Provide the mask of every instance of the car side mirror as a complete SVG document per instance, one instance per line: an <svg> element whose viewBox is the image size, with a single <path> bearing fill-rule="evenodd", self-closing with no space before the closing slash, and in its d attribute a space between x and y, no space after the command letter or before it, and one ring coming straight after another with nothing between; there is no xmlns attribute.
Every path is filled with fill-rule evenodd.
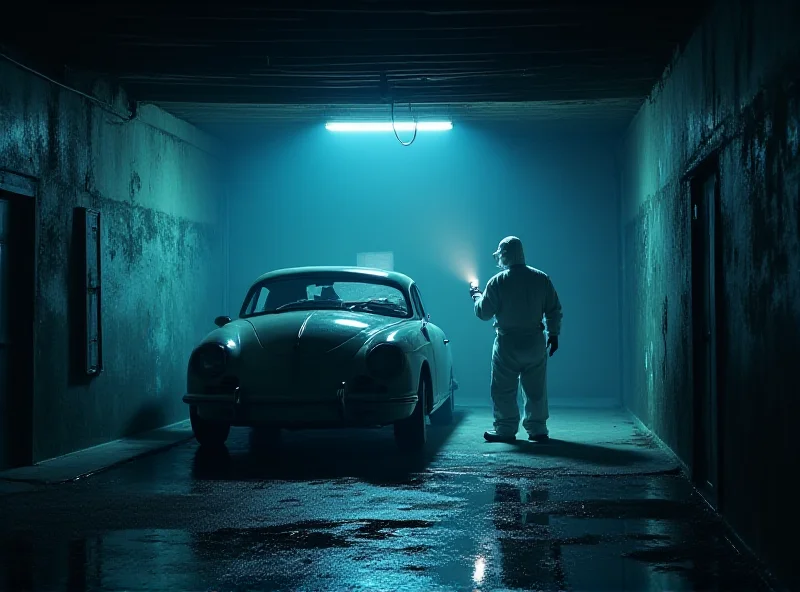
<svg viewBox="0 0 800 592"><path fill-rule="evenodd" d="M215 318L214 324L221 328L226 325L231 322L232 322L232 319L228 316L219 316Z"/></svg>

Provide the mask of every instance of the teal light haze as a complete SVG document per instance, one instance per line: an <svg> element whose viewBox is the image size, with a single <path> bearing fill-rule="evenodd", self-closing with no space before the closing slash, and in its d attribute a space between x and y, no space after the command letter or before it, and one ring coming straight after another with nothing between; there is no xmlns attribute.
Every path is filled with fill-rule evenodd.
<svg viewBox="0 0 800 592"><path fill-rule="evenodd" d="M260 274L277 268L312 265L356 265L359 252L392 252L394 268L416 279L432 321L444 329L451 341L461 404L489 404L490 357L494 332L490 323L476 319L468 292L470 277L477 276L482 287L497 270L492 255L502 237L515 234L523 240L528 264L550 274L565 309L560 349L549 366L549 395L552 403L611 405L620 402L618 202L614 157L619 130L567 127L560 124L493 125L455 124L451 131L420 133L411 146L404 146L390 133L336 133L325 130L325 123L285 126L241 134L232 144L229 186L229 314L236 317L249 284ZM407 142L411 133L400 135Z"/></svg>

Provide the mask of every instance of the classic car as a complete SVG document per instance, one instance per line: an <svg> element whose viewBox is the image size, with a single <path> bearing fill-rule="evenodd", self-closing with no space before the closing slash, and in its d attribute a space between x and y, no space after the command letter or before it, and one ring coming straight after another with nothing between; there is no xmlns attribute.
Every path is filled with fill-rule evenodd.
<svg viewBox="0 0 800 592"><path fill-rule="evenodd" d="M214 321L218 328L210 332L192 352L188 366L187 391L182 400L188 404L193 434L201 446L222 446L227 439L231 426L250 426L267 434L266 441L277 442L282 429L349 427L378 427L392 425L398 447L409 451L420 450L426 444L428 417L433 425L452 422L456 384L449 342L443 330L431 322L424 308L416 282L400 273L360 267L304 267L273 271L258 278L248 290L237 320L223 315Z"/></svg>

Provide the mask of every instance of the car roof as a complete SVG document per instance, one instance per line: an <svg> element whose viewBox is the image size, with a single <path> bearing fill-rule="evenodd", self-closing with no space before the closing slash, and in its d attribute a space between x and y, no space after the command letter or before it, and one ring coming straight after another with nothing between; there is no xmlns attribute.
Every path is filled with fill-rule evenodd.
<svg viewBox="0 0 800 592"><path fill-rule="evenodd" d="M279 269L261 275L252 283L255 285L265 280L281 278L306 276L331 273L352 275L353 279L384 279L408 289L415 282L408 276L398 272L367 267L333 266L309 266Z"/></svg>

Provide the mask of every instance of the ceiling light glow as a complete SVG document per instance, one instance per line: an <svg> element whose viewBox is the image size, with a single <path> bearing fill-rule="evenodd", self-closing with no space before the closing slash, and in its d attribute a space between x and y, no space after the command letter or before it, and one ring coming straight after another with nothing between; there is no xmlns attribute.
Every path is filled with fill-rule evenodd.
<svg viewBox="0 0 800 592"><path fill-rule="evenodd" d="M412 122L394 122L394 124L391 122L328 122L325 126L328 131L335 132L412 132L416 129L418 132L441 131L448 131L452 129L452 123L448 121L421 121L416 123Z"/></svg>

